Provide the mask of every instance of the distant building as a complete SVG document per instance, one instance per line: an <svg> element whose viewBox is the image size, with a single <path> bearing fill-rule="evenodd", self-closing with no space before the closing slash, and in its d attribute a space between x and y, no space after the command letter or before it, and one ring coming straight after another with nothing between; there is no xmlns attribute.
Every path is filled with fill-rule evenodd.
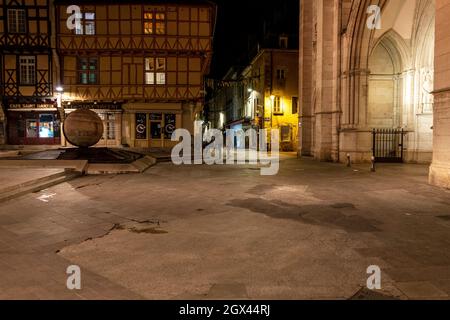
<svg viewBox="0 0 450 320"><path fill-rule="evenodd" d="M0 55L1 67L0 88L1 99L0 120L0 144L26 145L30 144L67 145L60 129L66 115L79 107L95 110L103 120L105 131L99 146L117 146L126 145L139 148L172 146L171 135L176 128L185 128L192 131L194 122L202 112L204 100L204 76L209 72L216 15L216 6L207 0L173 1L125 1L81 0L77 1L55 0L0 0Z"/></svg>
<svg viewBox="0 0 450 320"><path fill-rule="evenodd" d="M60 144L60 116L57 110L54 97L55 91L55 71L53 67L55 56L52 50L51 25L52 8L50 0L0 0L0 93L1 97L0 120L0 144L8 143L17 145L34 144L43 144L47 145Z"/></svg>
<svg viewBox="0 0 450 320"><path fill-rule="evenodd" d="M225 129L246 130L250 128L259 129L280 129L280 135L281 149L285 151L295 151L298 144L298 114L299 110L298 97L298 50L289 49L287 37L281 36L279 39L278 48L272 49L261 49L247 66L243 68L233 68L219 83L208 102L211 126Z"/></svg>
<svg viewBox="0 0 450 320"><path fill-rule="evenodd" d="M105 1L82 1L81 9L82 19L80 28L70 30L66 27L67 9L73 1L56 0L57 38L57 50L59 55L61 68L61 83L64 88L63 107L67 112L79 108L88 108L97 111L105 122L105 135L100 145L127 145L140 148L153 147L172 147L171 136L173 131L178 128L193 130L193 123L202 111L204 97L203 78L209 69L212 53L212 43L215 21L215 6L207 1L126 1L109 3Z"/></svg>

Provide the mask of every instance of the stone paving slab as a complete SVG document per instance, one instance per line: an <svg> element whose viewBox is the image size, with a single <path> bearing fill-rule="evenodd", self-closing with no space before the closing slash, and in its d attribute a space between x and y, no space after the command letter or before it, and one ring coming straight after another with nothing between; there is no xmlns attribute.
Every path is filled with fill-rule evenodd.
<svg viewBox="0 0 450 320"><path fill-rule="evenodd" d="M289 299L349 299L360 293L368 277L366 270L369 265L378 265L382 271L382 290L378 292L381 296L400 299L450 299L450 222L439 217L450 213L450 192L427 185L427 166L413 165L380 165L374 174L367 165L348 167L340 165L287 158L282 160L278 176L263 177L252 166L174 166L169 163L157 165L139 175L86 176L0 205L0 298L11 299L95 299L129 298L134 299L206 299L210 298ZM72 264L79 265L82 271L83 291L75 292L65 289L65 269Z"/></svg>
<svg viewBox="0 0 450 320"><path fill-rule="evenodd" d="M1 167L1 161L0 163L0 193L2 189L4 189L25 183L31 181L64 172L64 169L37 168L9 168Z"/></svg>

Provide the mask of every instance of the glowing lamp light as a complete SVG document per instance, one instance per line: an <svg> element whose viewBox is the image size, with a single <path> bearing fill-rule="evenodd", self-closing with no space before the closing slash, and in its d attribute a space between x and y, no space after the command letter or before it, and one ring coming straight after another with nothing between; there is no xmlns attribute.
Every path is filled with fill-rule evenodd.
<svg viewBox="0 0 450 320"><path fill-rule="evenodd" d="M56 86L56 91L59 93L63 93L64 91L63 87L62 86L58 86L57 88Z"/></svg>

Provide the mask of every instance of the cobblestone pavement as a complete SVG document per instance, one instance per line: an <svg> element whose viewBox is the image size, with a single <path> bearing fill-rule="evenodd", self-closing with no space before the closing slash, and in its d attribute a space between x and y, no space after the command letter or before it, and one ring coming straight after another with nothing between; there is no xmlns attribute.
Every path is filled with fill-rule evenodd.
<svg viewBox="0 0 450 320"><path fill-rule="evenodd" d="M280 173L276 176L261 176L258 168L247 166L176 166L163 162L142 174L128 175L83 177L0 205L0 298L7 299L260 299L347 299L354 296L366 283L368 265L378 265L382 272L382 289L377 293L386 298L415 299L450 299L450 192L427 185L427 165L379 165L377 173L371 173L367 164L348 168L340 164L320 163L305 159L288 158L282 159ZM66 268L70 265L80 265L82 290L69 291L66 287Z"/></svg>

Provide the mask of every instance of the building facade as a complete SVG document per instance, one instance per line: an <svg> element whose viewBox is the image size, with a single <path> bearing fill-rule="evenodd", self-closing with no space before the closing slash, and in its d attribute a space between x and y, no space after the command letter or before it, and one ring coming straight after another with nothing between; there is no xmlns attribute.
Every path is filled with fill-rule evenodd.
<svg viewBox="0 0 450 320"><path fill-rule="evenodd" d="M249 67L245 70L243 74L245 78L251 79L247 86L247 97L245 105L245 114L251 114L255 122L260 128L267 129L274 129L280 131L280 150L285 151L293 151L297 149L298 141L298 112L299 108L298 99L298 50L287 49L287 44L286 48L274 49L263 49L252 61ZM270 133L267 138L270 143ZM280 43L280 48L285 45ZM285 40L279 39L282 43Z"/></svg>
<svg viewBox="0 0 450 320"><path fill-rule="evenodd" d="M202 111L204 97L203 78L209 69L212 53L212 43L215 21L215 6L206 1L156 1L151 3L144 1L135 1L131 3L127 1L111 3L95 1L81 1L80 10L80 24L72 28L68 28L67 23L69 17L75 12L70 1L55 1L56 11L57 50L59 57L61 84L65 90L62 99L62 106L66 114L78 108L88 108L97 111L104 121L105 133L100 145L115 146L122 145L139 148L172 146L171 135L176 128L184 128L193 131L193 123Z"/></svg>
<svg viewBox="0 0 450 320"><path fill-rule="evenodd" d="M287 49L287 43L285 48L271 49L261 49L246 67L242 68L233 67L220 82L221 86L217 88L208 103L212 121L214 127L222 129L246 130L252 128L257 130L262 129L275 129L280 131L281 151L292 151L297 149L298 139L298 50ZM270 134L267 141L270 142Z"/></svg>
<svg viewBox="0 0 450 320"><path fill-rule="evenodd" d="M301 1L300 50L300 79L301 121L299 152L304 155L311 155L320 160L344 161L347 152L354 160L367 161L373 153L370 131L374 128L403 128L406 132L406 144L401 147L406 154L405 161L430 163L430 184L450 188L450 70L448 63L450 56L450 32L448 26L448 17L450 13L450 0L407 0L403 1L389 0L376 1L364 0L357 1L347 0ZM374 19L379 12L379 19Z"/></svg>
<svg viewBox="0 0 450 320"><path fill-rule="evenodd" d="M181 1L120 1L112 3L100 0L71 2L63 0L0 0L0 60L1 65L0 88L1 92L0 127L0 144L23 145L68 145L62 134L62 124L68 113L80 108L95 110L104 121L104 136L97 146L127 146L139 148L172 146L171 135L176 128L185 128L193 131L193 121L201 115L204 101L204 75L209 72L216 15L216 6L207 0Z"/></svg>
<svg viewBox="0 0 450 320"><path fill-rule="evenodd" d="M54 96L54 80L55 76L53 64L55 56L52 49L51 24L52 8L50 0L0 0L0 93L1 97L0 122L0 144L33 145L41 144L50 145L59 145L61 140L60 123L60 118Z"/></svg>
<svg viewBox="0 0 450 320"><path fill-rule="evenodd" d="M375 141L373 132L395 132L394 136L386 136L383 149L388 155L401 153L405 162L431 163L433 148L433 111L435 27L435 0L410 0L400 1L392 0L374 1L366 0L354 1L350 0L332 1L315 0L301 2L300 65L301 128L299 153L313 156L318 159L332 161L346 161L348 155L355 161L369 161L381 148Z"/></svg>

